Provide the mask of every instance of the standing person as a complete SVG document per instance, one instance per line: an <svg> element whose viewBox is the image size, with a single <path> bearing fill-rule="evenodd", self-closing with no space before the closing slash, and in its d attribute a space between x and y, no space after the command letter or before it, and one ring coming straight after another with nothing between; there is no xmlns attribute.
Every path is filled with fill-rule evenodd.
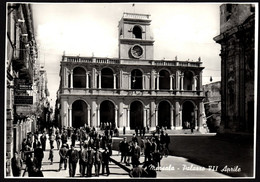
<svg viewBox="0 0 260 182"><path fill-rule="evenodd" d="M129 166L130 166L130 160L132 162L133 148L133 143L134 142L130 141L128 146L127 153L127 160L126 165Z"/></svg>
<svg viewBox="0 0 260 182"><path fill-rule="evenodd" d="M59 151L60 159L59 168L59 172L62 168L62 163L64 163L64 168L66 171L67 165L67 152L68 150L65 144L63 144L60 149Z"/></svg>
<svg viewBox="0 0 260 182"><path fill-rule="evenodd" d="M77 136L76 131L75 129L71 137L72 144L75 148L75 143L77 139Z"/></svg>
<svg viewBox="0 0 260 182"><path fill-rule="evenodd" d="M28 172L28 176L31 177L43 177L42 170L41 172L38 168L37 170L36 163L37 165L37 160L34 156L34 153L32 152L30 157L27 158L26 163L26 167Z"/></svg>
<svg viewBox="0 0 260 182"><path fill-rule="evenodd" d="M124 159L124 163L126 163L126 158L128 150L128 144L126 140L126 137L124 137L124 140L120 142L120 146L121 158L121 163L122 163Z"/></svg>
<svg viewBox="0 0 260 182"><path fill-rule="evenodd" d="M73 145L71 145L71 149L69 151L68 149L67 155L69 159L69 173L70 177L74 177L75 176L76 168L79 157L78 151L76 150L75 149Z"/></svg>
<svg viewBox="0 0 260 182"><path fill-rule="evenodd" d="M19 177L21 175L22 163L23 165L21 158L20 159L19 155L17 151L15 151L14 156L11 160L11 164L13 176L15 177Z"/></svg>
<svg viewBox="0 0 260 182"><path fill-rule="evenodd" d="M102 154L102 174L104 174L106 168L106 171L108 177L110 173L109 166L109 162L110 158L109 154L108 149L106 146L105 149L103 153Z"/></svg>
<svg viewBox="0 0 260 182"><path fill-rule="evenodd" d="M135 131L136 136L138 136L138 126L137 128L136 126Z"/></svg>
<svg viewBox="0 0 260 182"><path fill-rule="evenodd" d="M138 142L137 135L135 134L133 134L132 141L134 144L136 141L138 145Z"/></svg>
<svg viewBox="0 0 260 182"><path fill-rule="evenodd" d="M36 146L37 148L38 142L39 142L37 138L34 138L33 146L33 150L35 150Z"/></svg>
<svg viewBox="0 0 260 182"><path fill-rule="evenodd" d="M51 146L49 153L49 158L47 159L51 161L50 165L54 164L53 163L53 156L54 158L53 150L54 146Z"/></svg>
<svg viewBox="0 0 260 182"><path fill-rule="evenodd" d="M37 160L36 168L39 170L40 170L42 166L42 162L44 155L43 148L42 150L41 145L42 144L38 143L37 147L34 151L34 155Z"/></svg>
<svg viewBox="0 0 260 182"><path fill-rule="evenodd" d="M170 137L167 132L165 135L165 140L166 146L165 144L166 149L165 153L166 151L166 158L169 154L169 147L170 141Z"/></svg>
<svg viewBox="0 0 260 182"><path fill-rule="evenodd" d="M141 150L136 141L134 144L132 159L132 162L133 168L138 166L140 162L139 160L140 158Z"/></svg>
<svg viewBox="0 0 260 182"><path fill-rule="evenodd" d="M140 146L141 150L141 155L145 154L144 153L144 138L142 136L141 138Z"/></svg>
<svg viewBox="0 0 260 182"><path fill-rule="evenodd" d="M26 161L25 151L26 145L26 139L24 138L22 142L21 156L23 161Z"/></svg>
<svg viewBox="0 0 260 182"><path fill-rule="evenodd" d="M82 148L83 148L80 155L81 157L81 159L80 159L82 163L81 168L81 176L84 177L86 173L88 158L88 153L87 146L88 148L87 144L84 144Z"/></svg>
<svg viewBox="0 0 260 182"><path fill-rule="evenodd" d="M43 151L47 150L46 149L46 141L47 139L45 131L41 136L40 138L42 146Z"/></svg>
<svg viewBox="0 0 260 182"><path fill-rule="evenodd" d="M148 162L147 161L149 162L151 159L151 152L152 144L150 140L150 138L146 137L145 145L144 149L144 153L145 157L144 162Z"/></svg>
<svg viewBox="0 0 260 182"><path fill-rule="evenodd" d="M58 151L60 149L61 137L61 135L57 127L56 133L56 137L55 140L56 138L57 147Z"/></svg>
<svg viewBox="0 0 260 182"><path fill-rule="evenodd" d="M123 135L125 135L125 134L126 129L124 125L123 130Z"/></svg>
<svg viewBox="0 0 260 182"><path fill-rule="evenodd" d="M64 129L61 135L61 139L62 143L63 144L67 143L68 139L68 138L67 134L65 130Z"/></svg>
<svg viewBox="0 0 260 182"><path fill-rule="evenodd" d="M99 150L99 148L96 148L95 157L94 163L95 165L95 176L99 176L100 171L100 167L102 160L102 154Z"/></svg>
<svg viewBox="0 0 260 182"><path fill-rule="evenodd" d="M87 177L92 177L92 168L94 163L95 157L94 152L90 145L88 145L87 158Z"/></svg>
<svg viewBox="0 0 260 182"><path fill-rule="evenodd" d="M162 156L159 150L156 150L153 154L153 159L156 163L156 168L157 166L160 172L160 168L161 164L160 165L162 157Z"/></svg>
<svg viewBox="0 0 260 182"><path fill-rule="evenodd" d="M54 149L54 145L55 135L53 132L51 132L49 137L50 147L51 149L53 147Z"/></svg>

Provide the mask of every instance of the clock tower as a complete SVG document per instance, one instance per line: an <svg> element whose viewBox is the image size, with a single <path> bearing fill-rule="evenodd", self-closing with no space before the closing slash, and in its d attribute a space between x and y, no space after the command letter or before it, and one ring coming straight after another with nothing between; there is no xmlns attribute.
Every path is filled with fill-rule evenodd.
<svg viewBox="0 0 260 182"><path fill-rule="evenodd" d="M151 19L150 21L150 15L143 14L129 13L124 13L122 19L120 20L118 28L119 32L119 58L122 59L138 59L153 60L153 47L154 41L152 38L150 28Z"/></svg>

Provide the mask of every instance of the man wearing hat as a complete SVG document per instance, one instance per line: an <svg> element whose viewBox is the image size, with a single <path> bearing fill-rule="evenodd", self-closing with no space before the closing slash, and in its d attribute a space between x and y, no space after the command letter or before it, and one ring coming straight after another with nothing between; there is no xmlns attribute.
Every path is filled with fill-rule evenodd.
<svg viewBox="0 0 260 182"><path fill-rule="evenodd" d="M75 175L77 163L79 158L79 154L77 150L75 149L73 145L71 145L71 149L69 151L68 149L67 155L69 159L69 173L70 177L74 177Z"/></svg>
<svg viewBox="0 0 260 182"><path fill-rule="evenodd" d="M67 150L66 144L62 144L62 146L59 151L60 158L59 169L60 171L62 168L62 163L64 163L64 168L66 171L67 165L67 154L68 148Z"/></svg>

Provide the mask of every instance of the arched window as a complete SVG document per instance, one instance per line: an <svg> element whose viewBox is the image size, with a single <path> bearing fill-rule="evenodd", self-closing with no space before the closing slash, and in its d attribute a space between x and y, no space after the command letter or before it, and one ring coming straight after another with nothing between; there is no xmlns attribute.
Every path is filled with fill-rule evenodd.
<svg viewBox="0 0 260 182"><path fill-rule="evenodd" d="M142 39L142 31L140 27L138 26L134 26L133 30L133 34L134 38L137 38Z"/></svg>
<svg viewBox="0 0 260 182"><path fill-rule="evenodd" d="M193 78L193 73L189 71L186 71L184 74L184 80L183 87L184 85L184 90L192 90Z"/></svg>
<svg viewBox="0 0 260 182"><path fill-rule="evenodd" d="M86 88L86 72L83 68L77 67L78 68L74 68L73 73L73 87L76 88Z"/></svg>
<svg viewBox="0 0 260 182"><path fill-rule="evenodd" d="M161 70L159 74L160 75L159 80L159 89L170 89L170 76L169 72L165 70Z"/></svg>
<svg viewBox="0 0 260 182"><path fill-rule="evenodd" d="M138 69L134 69L131 73L131 89L142 89L142 83L143 81L142 76L143 78L142 72Z"/></svg>
<svg viewBox="0 0 260 182"><path fill-rule="evenodd" d="M113 75L113 71L109 68L104 68L103 70L102 68L101 75L101 88L113 88L114 79Z"/></svg>

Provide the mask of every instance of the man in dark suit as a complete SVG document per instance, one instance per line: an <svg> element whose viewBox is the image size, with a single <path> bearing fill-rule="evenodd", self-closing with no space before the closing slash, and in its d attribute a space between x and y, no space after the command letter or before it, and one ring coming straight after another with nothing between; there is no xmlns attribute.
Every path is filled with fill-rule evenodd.
<svg viewBox="0 0 260 182"><path fill-rule="evenodd" d="M106 171L108 177L110 173L109 168L109 163L110 157L109 152L107 147L105 147L105 150L102 154L102 174L104 174L104 171L106 167Z"/></svg>
<svg viewBox="0 0 260 182"><path fill-rule="evenodd" d="M126 137L124 137L124 140L120 142L120 146L121 158L121 163L124 159L124 163L126 163L126 158L128 150L128 142L126 141Z"/></svg>
<svg viewBox="0 0 260 182"><path fill-rule="evenodd" d="M69 159L69 173L70 177L74 177L75 176L76 168L77 163L79 158L79 154L77 150L75 150L73 145L71 145L71 149L69 151L68 149L67 155Z"/></svg>
<svg viewBox="0 0 260 182"><path fill-rule="evenodd" d="M85 145L84 143L83 148L81 152L81 156L80 154L81 159L80 159L82 163L81 172L81 176L84 177L86 173L88 156L88 151L87 147L88 147L86 143Z"/></svg>
<svg viewBox="0 0 260 182"><path fill-rule="evenodd" d="M87 177L91 177L92 175L92 168L94 163L95 157L94 152L90 145L88 145L87 158Z"/></svg>
<svg viewBox="0 0 260 182"><path fill-rule="evenodd" d="M35 157L37 159L37 163L36 166L38 170L40 170L42 165L42 161L44 156L44 152L42 148L41 149L41 144L39 143L38 142L37 146L34 151Z"/></svg>
<svg viewBox="0 0 260 182"><path fill-rule="evenodd" d="M61 170L62 166L61 167L62 163L64 163L64 168L66 171L67 165L67 152L68 150L65 144L63 144L59 151L60 159L59 170Z"/></svg>
<svg viewBox="0 0 260 182"><path fill-rule="evenodd" d="M95 158L94 162L95 166L95 176L99 176L101 161L102 163L102 154L99 150L99 148L96 148L95 154Z"/></svg>
<svg viewBox="0 0 260 182"><path fill-rule="evenodd" d="M14 156L11 160L11 164L13 176L15 177L19 177L21 175L22 163L23 165L21 158L19 156L17 150L14 154Z"/></svg>
<svg viewBox="0 0 260 182"><path fill-rule="evenodd" d="M139 165L140 161L139 162L141 151L141 150L136 141L134 144L133 152L132 161L132 163L133 167L137 167Z"/></svg>

